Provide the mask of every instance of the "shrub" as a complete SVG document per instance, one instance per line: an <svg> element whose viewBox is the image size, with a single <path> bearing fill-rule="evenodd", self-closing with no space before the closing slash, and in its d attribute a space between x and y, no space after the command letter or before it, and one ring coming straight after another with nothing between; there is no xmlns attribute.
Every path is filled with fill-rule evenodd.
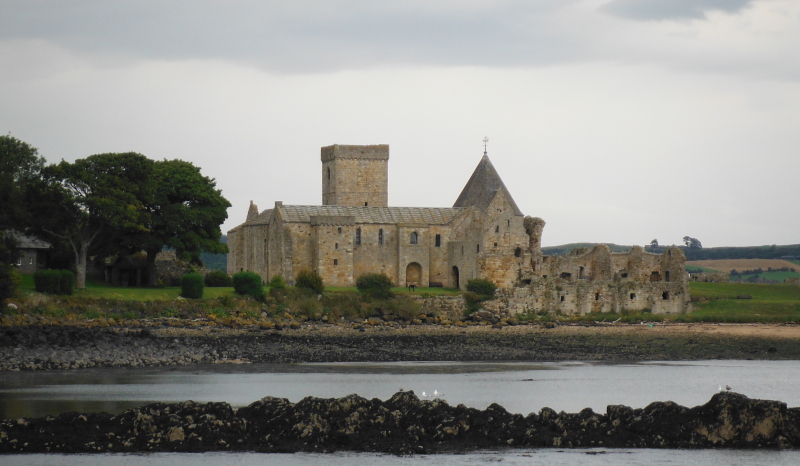
<svg viewBox="0 0 800 466"><path fill-rule="evenodd" d="M398 317L406 320L410 320L416 317L420 313L421 305L419 302L409 295L398 295L393 299L381 302L382 307Z"/></svg>
<svg viewBox="0 0 800 466"><path fill-rule="evenodd" d="M249 271L244 271L233 275L232 279L234 290L237 294L250 296L259 300L263 300L265 296L261 277L257 273Z"/></svg>
<svg viewBox="0 0 800 466"><path fill-rule="evenodd" d="M494 295L496 289L496 285L489 280L485 279L472 279L467 282L466 287L468 291L472 292L487 298L487 299L491 299Z"/></svg>
<svg viewBox="0 0 800 466"><path fill-rule="evenodd" d="M286 283L282 275L274 275L270 280L268 284L268 286L272 289L285 289L286 287Z"/></svg>
<svg viewBox="0 0 800 466"><path fill-rule="evenodd" d="M370 273L366 273L360 276L359 276L356 282L356 286L361 293L376 299L388 299L392 297L391 289L392 285L391 279L386 274Z"/></svg>
<svg viewBox="0 0 800 466"><path fill-rule="evenodd" d="M59 294L60 288L61 273L57 270L42 270L36 272L34 275L35 288L37 292L56 295Z"/></svg>
<svg viewBox="0 0 800 466"><path fill-rule="evenodd" d="M301 270L296 277L295 286L299 288L305 288L311 290L317 294L321 294L324 290L324 286L322 278L318 273L308 270Z"/></svg>
<svg viewBox="0 0 800 466"><path fill-rule="evenodd" d="M226 273L220 270L211 270L205 277L205 283L204 281L206 287L232 287L232 280L230 276Z"/></svg>
<svg viewBox="0 0 800 466"><path fill-rule="evenodd" d="M196 272L192 272L182 276L181 281L181 296L190 299L201 299L203 295L203 289L204 277L200 274Z"/></svg>
<svg viewBox="0 0 800 466"><path fill-rule="evenodd" d="M317 320L321 317L322 311L322 303L315 297L308 297L303 299L296 301L293 308L297 314L307 316L309 320Z"/></svg>
<svg viewBox="0 0 800 466"><path fill-rule="evenodd" d="M75 276L73 272L69 270L60 270L59 293L63 295L72 295L75 287Z"/></svg>

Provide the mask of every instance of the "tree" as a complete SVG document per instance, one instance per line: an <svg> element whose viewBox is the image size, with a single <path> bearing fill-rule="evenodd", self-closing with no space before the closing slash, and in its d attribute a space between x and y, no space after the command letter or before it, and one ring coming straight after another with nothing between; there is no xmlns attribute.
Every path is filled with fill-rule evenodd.
<svg viewBox="0 0 800 466"><path fill-rule="evenodd" d="M74 255L76 274L76 288L85 288L88 252L102 232L108 234L115 231L147 231L147 219L143 201L152 190L149 185L153 172L153 162L141 154L129 152L98 154L71 163L64 161L56 165L51 165L42 169L42 180L36 190L36 201L31 203L36 210L37 228L50 236L61 239L68 243Z"/></svg>
<svg viewBox="0 0 800 466"><path fill-rule="evenodd" d="M657 239L653 239L650 243L650 247L654 249L659 247L659 244Z"/></svg>
<svg viewBox="0 0 800 466"><path fill-rule="evenodd" d="M685 243L686 247L694 249L698 249L702 248L702 244L701 243L698 239L687 236L683 236L683 242Z"/></svg>
<svg viewBox="0 0 800 466"><path fill-rule="evenodd" d="M154 162L151 189L150 194L141 198L148 223L147 230L128 235L124 230L121 235L121 243L132 251L145 251L147 255L148 284L152 286L156 284L155 257L165 246L176 249L179 255L187 254L196 258L201 252L214 253L228 253L227 246L220 242L221 234L220 226L227 217L227 208L232 206L215 187L214 179L203 176L199 168L188 162L180 160L165 160Z"/></svg>
<svg viewBox="0 0 800 466"><path fill-rule="evenodd" d="M32 181L37 180L44 165L44 159L38 155L37 149L22 141L9 135L2 135L0 139L0 231L12 228L24 229L29 218L28 204L25 200L25 196Z"/></svg>

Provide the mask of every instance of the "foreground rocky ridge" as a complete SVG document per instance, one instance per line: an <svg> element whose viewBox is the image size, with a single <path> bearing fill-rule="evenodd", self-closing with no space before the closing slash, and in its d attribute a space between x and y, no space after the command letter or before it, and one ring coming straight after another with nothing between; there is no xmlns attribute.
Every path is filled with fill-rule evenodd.
<svg viewBox="0 0 800 466"><path fill-rule="evenodd" d="M704 448L800 448L800 408L788 408L784 402L751 399L738 393L717 393L705 405L688 408L669 402L655 402L642 409L612 404L603 415L586 408L579 413L556 412L548 407L527 416L507 412L501 405L493 404L484 410L450 405L443 399L421 400L411 391L397 393L385 401L352 395L338 399L306 398L295 404L280 398L267 397L235 411L226 403L197 404L191 401L177 404L158 403L128 410L120 415L67 413L56 417L0 421L0 453L54 453L251 451L264 452L329 452L341 450L411 454L508 447Z"/></svg>
<svg viewBox="0 0 800 466"><path fill-rule="evenodd" d="M255 363L389 361L488 361L492 360L523 361L605 360L620 361L716 359L800 359L800 328L796 325L723 324L589 325L562 325L549 328L539 325L520 325L494 329L488 326L462 328L422 325L402 327L370 326L359 328L328 324L305 324L297 328L280 330L256 328L227 329L215 327L181 328L164 324L141 327L130 326L113 328L46 325L0 327L0 371L70 369L92 367L126 367L248 362ZM735 332L749 329L757 332L768 327L769 332L753 335Z"/></svg>

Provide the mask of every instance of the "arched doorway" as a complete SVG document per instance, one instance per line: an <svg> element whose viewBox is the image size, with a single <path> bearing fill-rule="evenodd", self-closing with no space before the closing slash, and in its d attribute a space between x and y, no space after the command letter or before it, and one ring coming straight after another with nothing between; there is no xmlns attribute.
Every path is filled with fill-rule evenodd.
<svg viewBox="0 0 800 466"><path fill-rule="evenodd" d="M414 285L421 286L422 276L422 268L420 264L415 262L411 262L407 267L406 274L406 279L407 285Z"/></svg>
<svg viewBox="0 0 800 466"><path fill-rule="evenodd" d="M459 275L459 270L457 266L453 266L452 270L454 279L455 287L456 288L460 288Z"/></svg>

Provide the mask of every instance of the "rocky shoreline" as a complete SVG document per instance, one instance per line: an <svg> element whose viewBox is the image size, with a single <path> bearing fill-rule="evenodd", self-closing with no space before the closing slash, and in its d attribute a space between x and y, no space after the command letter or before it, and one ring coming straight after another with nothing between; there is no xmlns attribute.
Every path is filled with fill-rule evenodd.
<svg viewBox="0 0 800 466"><path fill-rule="evenodd" d="M486 326L465 328L419 325L401 327L306 324L280 330L259 328L181 327L155 322L145 326L103 327L40 325L0 327L0 371L73 369L91 367L129 367L220 363L266 363L386 361L565 361L569 360L622 361L725 359L800 359L800 339L795 336L800 330L797 326L775 326L767 334L756 332L764 326L739 326L678 324L636 325L562 325L551 328L539 325L522 325L497 329ZM773 335L780 330L790 332L788 336Z"/></svg>
<svg viewBox="0 0 800 466"><path fill-rule="evenodd" d="M800 408L788 408L783 402L752 399L732 392L717 393L705 405L688 408L669 402L655 402L642 409L610 404L605 413L596 413L587 408L578 413L557 413L549 407L528 415L508 413L501 405L493 404L484 410L450 405L443 399L421 400L411 391L400 391L385 401L352 395L338 399L306 398L294 404L283 398L266 397L236 411L226 403L197 404L191 401L173 404L156 403L128 410L116 417L106 413L70 413L33 419L6 420L0 421L0 453L200 452L207 451L312 452L350 451L413 454L518 447L689 448L760 448L775 449L800 447Z"/></svg>

